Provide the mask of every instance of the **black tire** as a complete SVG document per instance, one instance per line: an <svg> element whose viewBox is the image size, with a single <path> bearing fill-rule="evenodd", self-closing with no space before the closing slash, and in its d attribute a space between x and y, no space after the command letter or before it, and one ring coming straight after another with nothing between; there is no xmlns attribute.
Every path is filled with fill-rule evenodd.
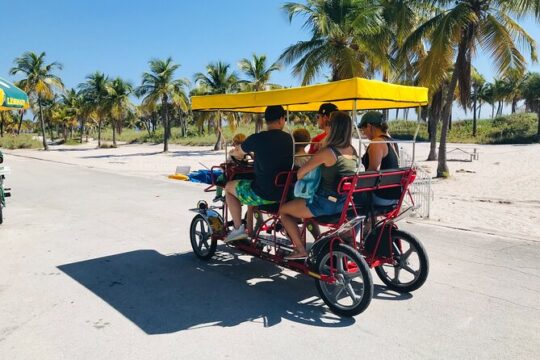
<svg viewBox="0 0 540 360"><path fill-rule="evenodd" d="M425 248L415 236L405 231L394 229L392 232L392 244L394 264L384 264L375 268L376 273L383 282L389 289L402 293L411 292L421 287L427 279L429 271L429 262Z"/></svg>
<svg viewBox="0 0 540 360"><path fill-rule="evenodd" d="M217 240L213 239L212 237L210 225L206 219L200 214L194 217L191 223L190 228L190 240L192 248L194 252L197 257L203 260L207 260L211 258L215 253L217 245Z"/></svg>
<svg viewBox="0 0 540 360"><path fill-rule="evenodd" d="M316 280L316 285L320 295L323 300L333 313L346 317L351 317L362 313L369 305L371 301L373 293L373 283L367 263L357 250L345 244L339 243L334 245L333 256L333 264L336 269L335 275L336 279L336 283L332 284L320 280ZM330 275L330 251L324 251L318 256L317 267L319 274ZM347 293L347 297L340 297L344 292ZM347 263L347 267L341 266Z"/></svg>

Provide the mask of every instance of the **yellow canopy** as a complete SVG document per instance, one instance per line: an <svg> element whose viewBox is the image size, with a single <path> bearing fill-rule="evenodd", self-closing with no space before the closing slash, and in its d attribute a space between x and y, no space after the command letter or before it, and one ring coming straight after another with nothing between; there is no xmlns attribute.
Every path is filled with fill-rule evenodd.
<svg viewBox="0 0 540 360"><path fill-rule="evenodd" d="M254 92L200 96L192 96L192 109L198 111L217 111L215 110L246 112L264 112L265 106L276 105L282 105L290 111L318 111L320 104L327 102L332 102L342 111L354 110L354 101L356 101L356 110L365 110L407 108L428 105L428 89L423 87L406 86L387 83L380 81L357 78L301 87Z"/></svg>

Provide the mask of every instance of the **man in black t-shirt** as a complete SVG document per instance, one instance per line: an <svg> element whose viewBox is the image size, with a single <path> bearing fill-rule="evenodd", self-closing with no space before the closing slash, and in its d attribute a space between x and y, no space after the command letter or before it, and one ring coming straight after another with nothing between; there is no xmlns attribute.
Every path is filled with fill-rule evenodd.
<svg viewBox="0 0 540 360"><path fill-rule="evenodd" d="M279 172L291 170L293 159L293 142L291 136L282 130L285 124L285 111L282 106L268 106L265 111L265 118L267 130L250 136L244 141L238 150L239 154L231 154L240 157L248 153L255 153L255 180L237 180L228 182L225 187L226 199L234 224L234 230L226 237L225 242L248 238L244 226L241 222L241 215L242 205L254 206L272 204L280 201L283 189L275 186L275 178Z"/></svg>

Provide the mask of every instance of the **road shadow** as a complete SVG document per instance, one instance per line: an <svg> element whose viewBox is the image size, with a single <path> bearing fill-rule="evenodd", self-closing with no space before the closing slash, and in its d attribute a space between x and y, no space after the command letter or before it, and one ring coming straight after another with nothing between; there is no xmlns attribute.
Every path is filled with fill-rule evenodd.
<svg viewBox="0 0 540 360"><path fill-rule="evenodd" d="M196 157L212 155L219 155L219 152L211 150L179 150L177 151L170 151L166 154L173 157ZM134 157L143 156L152 156L161 154L165 154L161 151L156 151L152 152L140 152L128 154L106 154L100 155L84 156L80 158L89 159L112 158Z"/></svg>
<svg viewBox="0 0 540 360"><path fill-rule="evenodd" d="M57 267L106 302L148 334L164 334L190 329L211 326L231 327L247 321L259 323L266 328L280 323L284 319L309 325L324 327L345 327L355 323L354 318L341 318L329 312L320 299L313 280L307 277L290 275L276 265L230 252L218 251L210 262L203 262L190 253L183 254L163 255L153 250L138 250L124 253L62 265Z"/></svg>
<svg viewBox="0 0 540 360"><path fill-rule="evenodd" d="M55 148L50 148L49 151L54 152L83 152L96 150L98 148Z"/></svg>
<svg viewBox="0 0 540 360"><path fill-rule="evenodd" d="M374 290L373 299L382 300L398 301L409 300L414 296L410 293L399 293L395 291L389 289L384 286L379 285L374 283Z"/></svg>
<svg viewBox="0 0 540 360"><path fill-rule="evenodd" d="M143 152L127 154L107 154L99 155L87 156L83 156L80 158L86 159L90 159L111 158L119 158L141 156L152 156L160 154L164 154L163 153L162 151L158 151L154 152Z"/></svg>

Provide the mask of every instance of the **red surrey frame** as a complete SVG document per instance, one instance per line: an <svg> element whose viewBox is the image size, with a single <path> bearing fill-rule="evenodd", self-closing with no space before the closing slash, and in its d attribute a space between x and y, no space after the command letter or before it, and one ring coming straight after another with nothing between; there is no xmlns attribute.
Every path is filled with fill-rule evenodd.
<svg viewBox="0 0 540 360"><path fill-rule="evenodd" d="M372 229L389 229L388 241L392 242L391 233L395 219L400 215L403 202L407 193L413 203L413 200L408 189L416 176L416 170L411 167L394 170L374 171L361 173L341 179L338 188L339 194L346 195L345 205L338 218L334 217L332 221L315 218L302 220L301 233L305 243L306 237L307 222L312 222L330 229L322 234L314 241L330 237L330 252L333 248L332 243L336 241L344 241L339 235L339 229L345 225L351 218L371 216L372 219L379 219L377 223L372 225ZM279 209L288 199L288 194L296 178L296 170L280 172L275 179L275 185L284 189L277 209L271 209L257 208L259 212L269 216L256 231L249 243L241 242L234 244L235 247L247 253L276 263L282 266L305 274L323 281L334 282L333 276L328 276L317 274L305 263L284 260L282 249L283 245L277 242L277 231L284 233L284 230L275 228L279 222ZM379 213L374 209L359 208L359 204L354 203L354 195L359 193L401 187L401 195L396 205ZM378 231L375 245L371 253L366 253L364 245L364 234L360 225L360 239L357 241L358 236L356 227L351 228L351 245L363 254L369 266L373 267L392 262L392 254L388 257L378 257L377 253L382 241L385 231ZM206 192L213 191L216 185L216 177L213 170L222 169L229 179L239 174L253 173L253 166L245 167L234 164L225 163L211 168L212 184L205 189ZM257 246L258 241L261 237L261 231L272 229L274 244L274 254L263 251L264 247ZM228 226L228 212L225 202L221 208L226 230ZM217 239L221 239L227 234L213 234ZM285 177L285 183L281 182Z"/></svg>

